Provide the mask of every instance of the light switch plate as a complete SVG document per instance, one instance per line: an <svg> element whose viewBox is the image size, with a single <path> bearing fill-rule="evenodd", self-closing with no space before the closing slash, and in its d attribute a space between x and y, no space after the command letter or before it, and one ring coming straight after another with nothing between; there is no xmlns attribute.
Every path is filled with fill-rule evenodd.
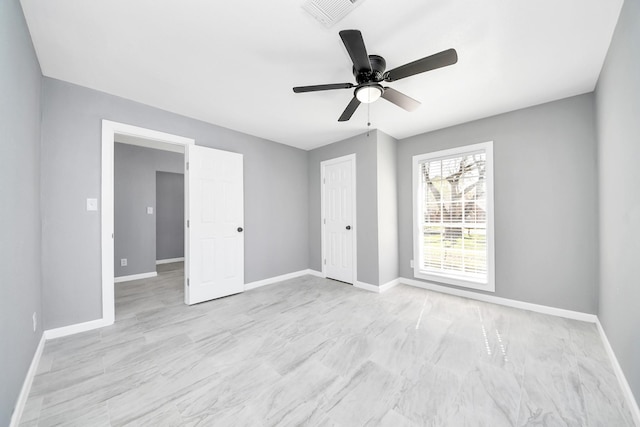
<svg viewBox="0 0 640 427"><path fill-rule="evenodd" d="M151 214L149 215L153 214L153 207L147 207L147 214Z"/></svg>
<svg viewBox="0 0 640 427"><path fill-rule="evenodd" d="M86 210L89 211L97 211L98 209L98 202L96 198L87 198L86 203Z"/></svg>

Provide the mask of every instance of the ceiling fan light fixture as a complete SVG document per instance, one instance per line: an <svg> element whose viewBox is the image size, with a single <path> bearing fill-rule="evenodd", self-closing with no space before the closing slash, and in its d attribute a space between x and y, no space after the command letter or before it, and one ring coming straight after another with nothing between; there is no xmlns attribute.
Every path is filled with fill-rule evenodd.
<svg viewBox="0 0 640 427"><path fill-rule="evenodd" d="M380 85L374 84L376 85L369 85L361 86L356 89L355 94L356 98L362 103L372 103L381 97L383 93L383 89Z"/></svg>

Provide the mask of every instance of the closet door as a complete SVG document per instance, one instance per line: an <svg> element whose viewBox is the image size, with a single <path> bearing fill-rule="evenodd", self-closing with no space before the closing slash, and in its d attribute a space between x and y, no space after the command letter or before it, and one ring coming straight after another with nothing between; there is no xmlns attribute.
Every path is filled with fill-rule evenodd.
<svg viewBox="0 0 640 427"><path fill-rule="evenodd" d="M323 269L326 277L352 284L354 283L355 277L354 269L355 261L355 155L350 155L345 157L329 160L321 163L322 178L323 240L323 250L324 254Z"/></svg>

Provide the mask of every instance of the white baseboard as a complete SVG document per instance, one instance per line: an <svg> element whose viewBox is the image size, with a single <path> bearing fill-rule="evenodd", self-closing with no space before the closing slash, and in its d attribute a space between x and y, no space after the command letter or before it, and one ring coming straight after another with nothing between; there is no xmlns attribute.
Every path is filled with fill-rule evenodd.
<svg viewBox="0 0 640 427"><path fill-rule="evenodd" d="M157 272L153 271L153 272L142 273L124 276L119 276L114 278L114 283L126 282L127 281L138 280L147 278L156 277L157 276Z"/></svg>
<svg viewBox="0 0 640 427"><path fill-rule="evenodd" d="M622 369L617 359L599 319L596 322L596 323L606 351L611 361L614 371L626 400L630 411L634 419L636 425L640 427L640 409Z"/></svg>
<svg viewBox="0 0 640 427"><path fill-rule="evenodd" d="M245 284L245 290L249 290L268 285L295 278L300 277L306 275L311 275L323 277L322 274L314 270L308 269L298 271L257 281L252 282Z"/></svg>
<svg viewBox="0 0 640 427"><path fill-rule="evenodd" d="M594 323L598 322L595 314L585 313L525 302L489 295L453 288L427 282L405 278L400 278L399 281L404 284L425 289L443 293L467 298L495 304L517 308L545 314Z"/></svg>
<svg viewBox="0 0 640 427"><path fill-rule="evenodd" d="M376 293L380 293L381 292L380 287L366 283L366 282L357 281L352 285L357 288Z"/></svg>
<svg viewBox="0 0 640 427"><path fill-rule="evenodd" d="M62 337L96 329L110 325L111 323L102 319L98 319L90 321L57 328L44 331L44 336L47 340Z"/></svg>
<svg viewBox="0 0 640 427"><path fill-rule="evenodd" d="M399 277L398 279L394 279L380 286L372 285L364 282L356 281L354 287L358 288L372 292L378 293L382 293L387 291L401 283Z"/></svg>
<svg viewBox="0 0 640 427"><path fill-rule="evenodd" d="M185 260L185 258L183 257L179 257L177 258L172 258L166 259L156 260L156 265L163 264L178 262L181 262Z"/></svg>
<svg viewBox="0 0 640 427"><path fill-rule="evenodd" d="M45 343L46 340L44 332L34 354L21 389L10 423L10 427L16 427L19 425L30 391L34 378L36 374Z"/></svg>
<svg viewBox="0 0 640 427"><path fill-rule="evenodd" d="M384 292L385 292L394 287L400 284L400 278L396 278L384 284L379 287L381 293Z"/></svg>

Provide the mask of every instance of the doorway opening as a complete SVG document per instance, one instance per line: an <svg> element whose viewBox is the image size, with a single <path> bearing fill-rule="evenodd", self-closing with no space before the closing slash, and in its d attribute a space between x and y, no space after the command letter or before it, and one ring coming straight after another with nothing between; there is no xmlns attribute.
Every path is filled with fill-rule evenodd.
<svg viewBox="0 0 640 427"><path fill-rule="evenodd" d="M112 324L115 320L115 289L116 265L122 268L129 267L129 258L122 256L116 259L115 235L116 231L115 188L115 148L117 143L122 144L125 148L153 150L165 153L169 152L181 155L181 166L177 172L187 173L187 157L188 147L196 145L193 139L124 124L103 120L102 125L102 168L101 199L102 275L102 298L103 320L104 324ZM136 264L143 258L147 264L152 263L152 267L147 266L143 263L134 267L145 269L149 271L137 272L143 276L137 278L151 277L156 275L156 250L154 246L148 253L136 258ZM157 206L147 201L142 204L142 212L138 212L144 220L144 215L155 215ZM186 200L188 196L187 180L184 179L184 198L182 210L186 218ZM188 234L183 224L183 250L188 245ZM120 270L118 276L122 277L135 278L135 274L125 274L126 270ZM126 230L119 230L120 237L124 238L133 236L126 236ZM140 197L140 192L132 192L132 198ZM131 185L140 184L136 179L131 179ZM184 250L184 260L188 260L188 251ZM186 286L186 273L182 279ZM139 233L134 232L134 237L140 237ZM152 230L155 238L155 223ZM155 170L152 177L155 181ZM153 254L150 260L149 253ZM148 247L152 242L147 242Z"/></svg>
<svg viewBox="0 0 640 427"><path fill-rule="evenodd" d="M184 147L123 136L116 133L114 151L114 262L115 302L116 318L123 318L151 308L180 304L184 301L184 263L185 249L184 240L185 232Z"/></svg>
<svg viewBox="0 0 640 427"><path fill-rule="evenodd" d="M184 277L183 284L185 304L191 305L244 291L244 217L243 154L236 153L195 145L195 140L179 136L109 121L102 120L102 173L101 192L102 304L103 314L102 325L114 324L115 319L114 268L114 147L117 141L149 148L183 152L184 194L184 216L186 223L184 230Z"/></svg>
<svg viewBox="0 0 640 427"><path fill-rule="evenodd" d="M185 247L184 238L185 216L184 172L173 172L156 170L155 177L155 195L156 209L155 234L156 238L155 247L155 255L156 265L171 264L184 261Z"/></svg>

